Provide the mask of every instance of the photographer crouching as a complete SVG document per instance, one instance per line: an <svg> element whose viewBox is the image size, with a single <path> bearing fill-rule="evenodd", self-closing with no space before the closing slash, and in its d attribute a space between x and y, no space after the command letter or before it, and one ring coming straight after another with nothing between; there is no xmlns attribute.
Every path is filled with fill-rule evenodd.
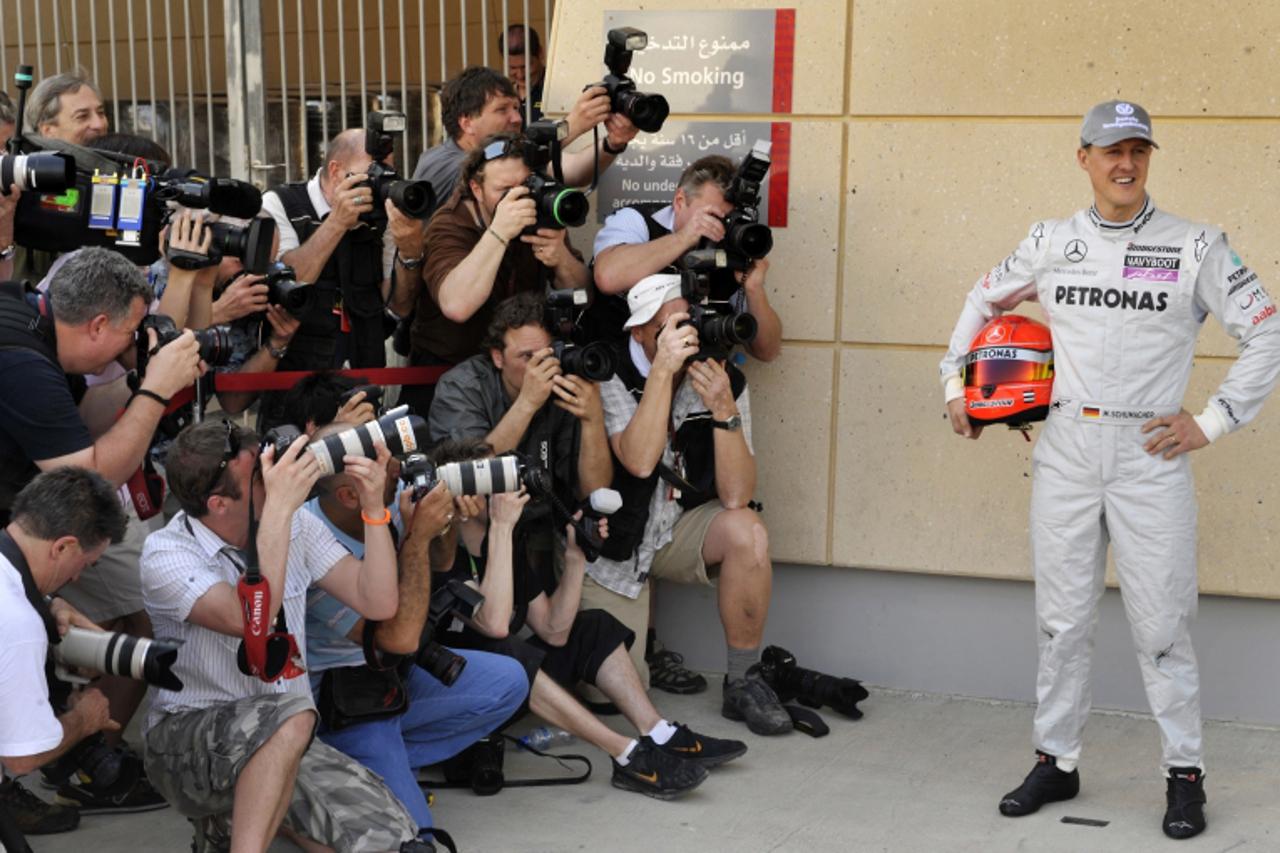
<svg viewBox="0 0 1280 853"><path fill-rule="evenodd" d="M196 826L197 848L265 850L279 831L293 838L345 850L420 850L415 821L381 780L347 756L313 739L317 718L300 651L306 646L305 609L308 588L315 585L366 618L389 619L395 615L398 597L396 548L382 516L386 468L367 458L344 457L345 469L356 483L366 515L364 559L353 557L315 516L301 508L322 470L301 436L280 453L273 444L259 455L256 434L224 422L209 419L182 431L168 451L168 485L182 508L164 529L149 536L141 561L143 596L158 638L183 645L183 656L173 670L186 685L181 694L159 689L145 725L146 767L154 786Z"/></svg>
<svg viewBox="0 0 1280 853"><path fill-rule="evenodd" d="M108 543L122 540L127 522L114 488L99 475L78 467L65 467L36 477L16 496L11 508L11 521L0 535L0 671L5 675L4 688L0 693L0 841L0 846L16 853L29 849L14 830L37 835L55 828L22 819L38 810L28 808L13 815L7 805L15 800L36 799L5 774L23 775L55 760L93 734L120 728L110 717L107 697L94 687L71 694L65 712L55 715L45 674L49 648L73 625L90 630L102 630L60 598L45 598L76 578L105 551Z"/></svg>

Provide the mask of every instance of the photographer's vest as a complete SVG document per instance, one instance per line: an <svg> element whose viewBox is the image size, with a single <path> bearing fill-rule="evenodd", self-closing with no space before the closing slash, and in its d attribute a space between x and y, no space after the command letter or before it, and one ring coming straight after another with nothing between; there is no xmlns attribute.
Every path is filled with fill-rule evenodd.
<svg viewBox="0 0 1280 853"><path fill-rule="evenodd" d="M47 307L44 312L28 299L28 295L34 296L23 282L0 282L0 349L19 349L32 351L49 361L59 372L63 372L57 358L56 341L51 311ZM0 525L8 524L9 510L18 492L38 474L39 470L32 459L22 458L0 459ZM86 390L85 377L64 374L74 401L78 405Z"/></svg>
<svg viewBox="0 0 1280 853"><path fill-rule="evenodd" d="M384 342L388 332L384 324L385 311L381 293L383 277L382 230L362 225L343 236L312 287L317 289L300 319L302 324L278 370L318 369L332 367L341 320L334 308L340 304L350 323L350 345L348 356L352 367L385 367ZM290 183L275 189L301 245L311 237L323 221L313 206L305 183Z"/></svg>
<svg viewBox="0 0 1280 853"><path fill-rule="evenodd" d="M625 293L619 294L605 294L597 292L595 300L581 320L585 341L614 340L624 333L624 326L630 315ZM666 202L649 202L632 205L627 208L640 213L646 223L649 243L667 236L673 232L653 218L655 214L670 205ZM714 301L726 301L740 288L732 273L725 271L712 274L710 299ZM674 263L656 272L679 274L679 268Z"/></svg>
<svg viewBox="0 0 1280 853"><path fill-rule="evenodd" d="M602 550L603 557L617 561L630 561L643 538L654 488L679 487L678 503L687 511L718 497L715 475L714 428L710 412L690 412L671 438L672 448L686 461L683 482L660 461L653 474L643 478L633 476L619 461L614 465L615 475L611 486L622 496L622 507L609 517L609 535ZM639 405L646 380L633 363L626 339L614 347L615 374ZM732 394L736 400L746 387L745 376L731 364L726 364Z"/></svg>

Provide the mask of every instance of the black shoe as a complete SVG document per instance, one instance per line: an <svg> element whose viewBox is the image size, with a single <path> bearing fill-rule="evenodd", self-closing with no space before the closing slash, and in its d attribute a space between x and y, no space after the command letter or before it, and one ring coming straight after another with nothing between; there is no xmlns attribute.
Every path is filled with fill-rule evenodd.
<svg viewBox="0 0 1280 853"><path fill-rule="evenodd" d="M1045 804L1074 798L1079 793L1079 775L1077 769L1067 773L1057 768L1055 757L1037 750L1037 763L1018 788L1006 794L1000 802L999 809L1002 815L1011 817L1024 816L1035 812Z"/></svg>
<svg viewBox="0 0 1280 853"><path fill-rule="evenodd" d="M83 815L141 813L166 808L169 804L151 785L145 777L139 779L129 790L117 795L109 795L96 792L88 785L82 784L78 776L73 776L68 782L59 788L55 796L55 802L62 805L76 807Z"/></svg>
<svg viewBox="0 0 1280 853"><path fill-rule="evenodd" d="M691 760L707 768L715 767L736 759L747 752L747 745L740 741L715 738L693 732L688 726L673 722L677 732L664 744L657 745L658 749L676 757Z"/></svg>
<svg viewBox="0 0 1280 853"><path fill-rule="evenodd" d="M790 716L779 701L777 696L760 675L758 663L749 668L744 678L730 681L726 675L723 685L722 716L730 720L745 721L752 732L759 735L782 734L793 730L793 724Z"/></svg>
<svg viewBox="0 0 1280 853"><path fill-rule="evenodd" d="M625 790L634 791L654 798L666 800L680 796L694 789L710 775L706 768L693 761L677 757L659 748L648 736L641 738L631 754L628 764L624 766L613 760L612 786Z"/></svg>
<svg viewBox="0 0 1280 853"><path fill-rule="evenodd" d="M1169 770L1166 795L1167 807L1162 826L1164 832L1169 838L1184 839L1193 837L1204 831L1206 824L1203 807L1207 800L1204 790L1202 770L1195 767L1174 767Z"/></svg>
<svg viewBox="0 0 1280 853"><path fill-rule="evenodd" d="M41 835L67 832L76 829L80 820L80 814L76 809L45 802L22 786L17 780L7 779L0 783L0 807L5 808L12 817L18 828L25 835Z"/></svg>
<svg viewBox="0 0 1280 853"><path fill-rule="evenodd" d="M703 676L683 666L683 656L673 651L664 649L656 652L648 661L650 670L650 683L652 687L677 695L687 695L699 693L707 689L707 681Z"/></svg>

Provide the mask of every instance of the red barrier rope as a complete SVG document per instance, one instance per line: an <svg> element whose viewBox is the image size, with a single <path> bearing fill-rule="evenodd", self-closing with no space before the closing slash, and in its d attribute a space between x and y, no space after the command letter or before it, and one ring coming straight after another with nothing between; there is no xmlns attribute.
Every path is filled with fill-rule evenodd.
<svg viewBox="0 0 1280 853"><path fill-rule="evenodd" d="M214 375L214 391L241 392L278 391L291 389L300 379L313 375L319 371L281 371L266 373L220 373ZM450 368L446 366L420 366L416 367L349 369L331 371L335 375L365 380L367 384L386 385L423 385L435 383ZM194 388L187 388L173 396L165 413L171 413L194 399Z"/></svg>

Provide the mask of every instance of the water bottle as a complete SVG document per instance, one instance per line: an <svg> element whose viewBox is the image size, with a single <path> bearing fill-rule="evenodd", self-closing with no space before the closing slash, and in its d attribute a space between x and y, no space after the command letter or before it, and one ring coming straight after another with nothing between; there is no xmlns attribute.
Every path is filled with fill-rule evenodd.
<svg viewBox="0 0 1280 853"><path fill-rule="evenodd" d="M545 726L534 729L519 739L519 744L523 747L544 751L572 744L577 740L576 736L562 729Z"/></svg>

